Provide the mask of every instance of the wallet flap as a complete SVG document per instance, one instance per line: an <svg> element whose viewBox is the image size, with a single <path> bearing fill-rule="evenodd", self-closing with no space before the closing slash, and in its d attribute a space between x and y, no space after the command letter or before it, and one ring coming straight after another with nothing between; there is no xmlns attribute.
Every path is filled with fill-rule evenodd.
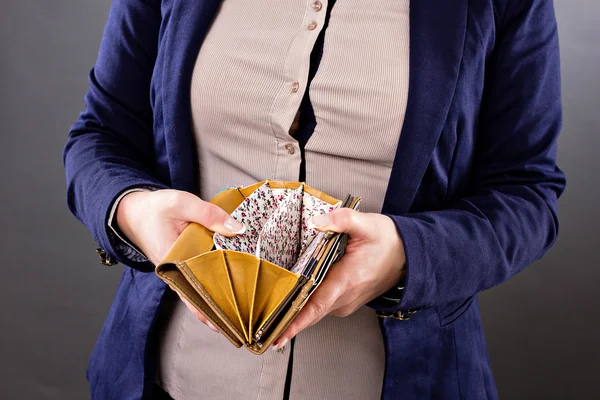
<svg viewBox="0 0 600 400"><path fill-rule="evenodd" d="M278 307L280 303L284 300L299 280L299 276L287 270L265 260L261 260L254 303L253 318L253 330L255 333Z"/></svg>
<svg viewBox="0 0 600 400"><path fill-rule="evenodd" d="M216 312L221 311L237 333L241 336L243 342L248 336L247 331L245 327L238 307L229 273L225 256L223 251L212 251L193 258L179 264L185 268L181 268L186 275L186 279L198 290L205 292L209 297L204 299L209 303Z"/></svg>
<svg viewBox="0 0 600 400"><path fill-rule="evenodd" d="M223 323L223 320L202 297L186 279L182 273L175 264L164 264L158 275L165 281L171 285L177 292L185 298L229 339L232 344L239 348L244 344L244 340Z"/></svg>
<svg viewBox="0 0 600 400"><path fill-rule="evenodd" d="M259 274L260 260L254 256L244 253L233 251L224 251L230 278L238 307L243 323L247 330L247 334L246 341L250 342L253 334L253 313L257 283Z"/></svg>
<svg viewBox="0 0 600 400"><path fill-rule="evenodd" d="M314 284L314 281L310 280L303 285L299 293L295 298L285 313L272 332L260 342L255 342L245 345L248 350L255 354L263 354L271 345L286 329L297 315L305 304L305 300Z"/></svg>

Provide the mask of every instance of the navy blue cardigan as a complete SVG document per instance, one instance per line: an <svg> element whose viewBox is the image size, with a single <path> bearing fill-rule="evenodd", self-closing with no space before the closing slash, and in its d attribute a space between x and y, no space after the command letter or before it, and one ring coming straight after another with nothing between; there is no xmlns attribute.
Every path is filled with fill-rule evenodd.
<svg viewBox="0 0 600 400"><path fill-rule="evenodd" d="M387 354L383 398L497 398L475 294L504 281L544 254L556 239L558 226L555 204L565 185L564 174L556 167L556 141L561 125L559 54L556 24L552 0L418 0L410 3L410 77L408 107L382 212L392 217L405 244L408 274L404 297L396 310L419 309L408 321L380 319ZM114 199L125 189L146 185L198 192L197 165L190 113L190 83L193 66L203 39L219 5L219 0L114 0L96 64L91 73L85 109L71 129L64 152L70 210L89 228L98 244L116 259L127 264L113 303L90 360L88 374L93 400L149 398L156 368L156 315L166 287L153 273L153 265L123 260L108 237L107 216Z"/></svg>

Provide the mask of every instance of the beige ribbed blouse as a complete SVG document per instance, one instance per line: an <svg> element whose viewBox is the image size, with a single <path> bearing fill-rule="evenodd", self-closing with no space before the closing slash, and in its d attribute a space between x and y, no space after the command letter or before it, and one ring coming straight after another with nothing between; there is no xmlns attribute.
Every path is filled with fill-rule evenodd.
<svg viewBox="0 0 600 400"><path fill-rule="evenodd" d="M209 199L225 187L251 184L267 178L278 180L298 180L301 156L297 141L289 133L307 85L310 54L325 21L327 1L301 0L224 0L201 48L192 77L191 103L200 167L201 198ZM336 0L325 35L323 55L317 73L308 88L317 123L315 131L305 148L307 183L341 199L349 191L363 198L361 212L380 212L383 202L405 113L408 91L409 55L409 0L381 0L375 3L356 0ZM159 383L174 399L282 399L290 351L288 344L282 353L269 351L261 357L235 348L220 334L216 334L199 322L177 300L161 334ZM377 317L372 310L364 307L347 318L328 317L298 335L295 344L290 399L375 399L380 397L384 370L384 348Z"/></svg>

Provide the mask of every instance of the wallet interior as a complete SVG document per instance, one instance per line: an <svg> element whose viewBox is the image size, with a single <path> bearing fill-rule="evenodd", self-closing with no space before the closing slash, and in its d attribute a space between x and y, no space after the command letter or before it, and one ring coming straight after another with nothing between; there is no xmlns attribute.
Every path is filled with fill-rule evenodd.
<svg viewBox="0 0 600 400"><path fill-rule="evenodd" d="M255 243L247 240L245 252L224 248L229 243L239 245L245 238L231 240L214 234L198 224L190 224L181 234L163 261L156 268L157 275L186 298L237 347L244 345L254 353L261 354L285 329L323 278L327 267L334 261L335 251L330 250L340 242L340 234L331 235L325 243L324 235L313 231L311 240L303 240L306 236L303 227L294 230L294 235L298 231L298 253L295 258L275 258L287 263L286 269L260 256L270 253L260 251L261 232L248 226L250 222L246 220L248 237L255 236ZM249 196L267 185L272 188L294 191L302 190L334 208L340 205L340 201L310 187L297 182L264 181L246 188L231 188L220 193L210 201L239 219L235 212L241 208ZM308 265L308 260L302 260L303 253L314 265L301 271L296 268L301 263ZM276 206L272 213L264 216L263 225L277 210ZM318 257L312 254L321 242ZM278 246L273 253L274 258L282 250ZM218 240L221 248L213 247Z"/></svg>

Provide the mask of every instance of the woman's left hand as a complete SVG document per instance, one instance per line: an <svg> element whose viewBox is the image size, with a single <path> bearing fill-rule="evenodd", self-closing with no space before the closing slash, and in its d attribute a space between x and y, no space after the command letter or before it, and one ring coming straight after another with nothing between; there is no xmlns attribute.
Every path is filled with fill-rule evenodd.
<svg viewBox="0 0 600 400"><path fill-rule="evenodd" d="M344 208L312 218L312 222L316 229L323 231L343 232L349 235L344 255L336 264L332 265L321 285L317 288L295 319L274 343L276 350L281 348L302 330L316 323L328 314L343 317L349 315L371 300L386 292L399 282L405 273L405 256L403 243L392 220L383 214L361 213L348 208Z"/></svg>

